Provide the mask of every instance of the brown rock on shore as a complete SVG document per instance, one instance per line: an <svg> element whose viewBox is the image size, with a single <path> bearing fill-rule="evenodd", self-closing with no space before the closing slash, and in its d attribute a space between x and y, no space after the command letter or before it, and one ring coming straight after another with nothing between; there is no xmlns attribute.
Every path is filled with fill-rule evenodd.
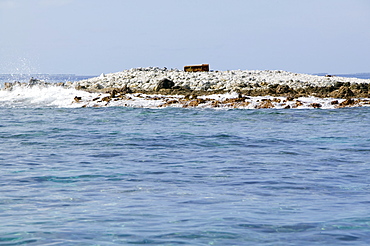
<svg viewBox="0 0 370 246"><path fill-rule="evenodd" d="M261 96L280 96L290 98L306 97L313 96L321 98L336 98L340 99L357 98L369 98L369 84L336 83L336 85L324 87L315 87L309 86L295 89L290 87L287 85L272 85L268 88L255 87L243 88L239 90L242 97L254 96L252 97ZM164 79L159 84L154 90L133 89L126 86L120 89L114 88L107 88L100 90L95 89L89 90L79 87L79 89L91 92L103 92L111 94L112 98L117 97L117 95L122 95L132 93L171 95L183 95L187 97L194 97L215 94L221 94L230 92L230 90L192 90L185 87L173 85L170 80Z"/></svg>
<svg viewBox="0 0 370 246"><path fill-rule="evenodd" d="M352 90L348 87L344 86L341 86L339 89L339 90L331 92L330 95L331 97L336 98L351 98L355 96L355 95Z"/></svg>
<svg viewBox="0 0 370 246"><path fill-rule="evenodd" d="M264 100L255 108L260 109L274 108L274 105L273 105L271 100L269 99L265 100Z"/></svg>
<svg viewBox="0 0 370 246"><path fill-rule="evenodd" d="M347 99L341 103L340 103L338 107L346 107L355 105L357 101L354 100L350 98L351 99Z"/></svg>

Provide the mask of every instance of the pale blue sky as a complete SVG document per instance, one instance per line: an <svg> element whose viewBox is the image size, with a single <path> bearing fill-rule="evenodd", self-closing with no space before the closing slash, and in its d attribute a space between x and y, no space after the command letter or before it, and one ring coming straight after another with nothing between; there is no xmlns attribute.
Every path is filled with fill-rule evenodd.
<svg viewBox="0 0 370 246"><path fill-rule="evenodd" d="M0 0L0 73L72 73L82 75L94 75L119 71L135 67L155 66L182 69L183 65L209 63L212 70L252 69L263 70L283 70L301 73L345 73L370 72L370 0L169 0Z"/></svg>

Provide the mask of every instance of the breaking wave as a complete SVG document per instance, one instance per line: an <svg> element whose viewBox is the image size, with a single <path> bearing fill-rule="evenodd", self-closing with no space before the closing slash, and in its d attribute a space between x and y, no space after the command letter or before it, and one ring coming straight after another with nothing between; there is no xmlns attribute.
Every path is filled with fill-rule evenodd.
<svg viewBox="0 0 370 246"><path fill-rule="evenodd" d="M38 107L81 107L74 103L74 96L79 95L88 98L96 96L95 93L90 93L74 89L70 89L64 88L60 86L26 86L28 87L20 86L16 86L9 90L0 90L0 107L17 107L21 108Z"/></svg>

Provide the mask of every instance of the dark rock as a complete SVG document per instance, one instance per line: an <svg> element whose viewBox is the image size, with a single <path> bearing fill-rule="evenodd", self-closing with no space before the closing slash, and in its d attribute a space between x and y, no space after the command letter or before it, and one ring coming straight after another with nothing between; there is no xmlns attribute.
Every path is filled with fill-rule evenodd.
<svg viewBox="0 0 370 246"><path fill-rule="evenodd" d="M29 81L29 85L34 85L40 82L41 82L41 81L32 77L31 78Z"/></svg>
<svg viewBox="0 0 370 246"><path fill-rule="evenodd" d="M333 100L335 101L331 101L331 105L335 105L339 104L338 100Z"/></svg>
<svg viewBox="0 0 370 246"><path fill-rule="evenodd" d="M360 87L362 90L366 90L367 92L368 88L368 84L364 83L362 83L361 82Z"/></svg>
<svg viewBox="0 0 370 246"><path fill-rule="evenodd" d="M109 96L105 96L107 97L103 97L101 100L106 102L110 102L111 101L111 97Z"/></svg>
<svg viewBox="0 0 370 246"><path fill-rule="evenodd" d="M327 95L328 95L336 88L332 87L316 87L315 89L315 93L319 96L323 97L327 97Z"/></svg>
<svg viewBox="0 0 370 246"><path fill-rule="evenodd" d="M81 97L75 96L74 99L75 102L79 102L83 99Z"/></svg>
<svg viewBox="0 0 370 246"><path fill-rule="evenodd" d="M7 82L5 82L4 85L4 89L12 89L13 85L13 83Z"/></svg>
<svg viewBox="0 0 370 246"><path fill-rule="evenodd" d="M112 89L114 90L110 91L110 96L111 98L115 98L118 93L118 90L116 89Z"/></svg>
<svg viewBox="0 0 370 246"><path fill-rule="evenodd" d="M232 103L241 102L245 102L246 98L247 97L240 97L236 98L230 98L223 101L222 102L223 104ZM268 100L270 99L265 99ZM263 98L262 100L264 100Z"/></svg>
<svg viewBox="0 0 370 246"><path fill-rule="evenodd" d="M157 91L161 90L162 89L171 89L175 84L174 82L166 78L165 78L161 80L160 80L157 85L156 90Z"/></svg>
<svg viewBox="0 0 370 246"><path fill-rule="evenodd" d="M271 88L275 89L280 85L278 84L269 84L268 87Z"/></svg>
<svg viewBox="0 0 370 246"><path fill-rule="evenodd" d="M349 87L345 86L341 86L339 89L339 90L331 92L330 95L331 97L338 98L350 98L354 96L354 93L353 92Z"/></svg>
<svg viewBox="0 0 370 246"><path fill-rule="evenodd" d="M291 91L290 87L287 85L279 85L278 87L277 85L276 92L277 94L281 94L288 93Z"/></svg>
<svg viewBox="0 0 370 246"><path fill-rule="evenodd" d="M295 105L296 107L303 106L303 103L301 101L297 100L296 99Z"/></svg>
<svg viewBox="0 0 370 246"><path fill-rule="evenodd" d="M83 90L88 89L86 88L88 87L79 85L74 88L77 90Z"/></svg>
<svg viewBox="0 0 370 246"><path fill-rule="evenodd" d="M159 106L160 107L165 107L170 106L170 105L179 103L179 101L177 100L170 100L165 103Z"/></svg>
<svg viewBox="0 0 370 246"><path fill-rule="evenodd" d="M323 106L321 104L317 103L311 103L310 106L314 108L320 108Z"/></svg>
<svg viewBox="0 0 370 246"><path fill-rule="evenodd" d="M187 94L191 92L190 87L180 86L174 86L171 88L172 92L170 93L175 94Z"/></svg>
<svg viewBox="0 0 370 246"><path fill-rule="evenodd" d="M104 86L98 83L98 84L93 85L93 89L94 88L98 90L104 89Z"/></svg>
<svg viewBox="0 0 370 246"><path fill-rule="evenodd" d="M186 106L184 105L186 107L197 107L198 105L207 102L203 99L199 99L198 97L198 99L190 101Z"/></svg>
<svg viewBox="0 0 370 246"><path fill-rule="evenodd" d="M267 91L268 96L269 95L273 95L277 94L276 91L276 89L274 88L268 88Z"/></svg>
<svg viewBox="0 0 370 246"><path fill-rule="evenodd" d="M257 109L270 108L274 108L274 106L271 101L272 100L268 99L266 100L262 100L262 101L257 107Z"/></svg>
<svg viewBox="0 0 370 246"><path fill-rule="evenodd" d="M120 89L118 89L116 88L112 90L108 90L105 92L110 93L110 97L112 98L121 97L126 94L131 93L132 93L132 90L126 85L125 85Z"/></svg>
<svg viewBox="0 0 370 246"><path fill-rule="evenodd" d="M360 90L361 88L361 84L356 83L352 83L354 84L351 84L350 89L353 90Z"/></svg>
<svg viewBox="0 0 370 246"><path fill-rule="evenodd" d="M334 85L335 88L338 89L344 85L344 83L342 82L336 82Z"/></svg>
<svg viewBox="0 0 370 246"><path fill-rule="evenodd" d="M355 104L356 103L355 100L351 99L347 99L338 105L341 107L350 106L351 106Z"/></svg>
<svg viewBox="0 0 370 246"><path fill-rule="evenodd" d="M121 88L120 92L126 94L132 93L132 90L126 85L125 85Z"/></svg>
<svg viewBox="0 0 370 246"><path fill-rule="evenodd" d="M369 95L367 95L369 91L368 89L368 85L364 83L354 83L352 84L351 84L350 88L353 92L355 95L355 97L366 97Z"/></svg>

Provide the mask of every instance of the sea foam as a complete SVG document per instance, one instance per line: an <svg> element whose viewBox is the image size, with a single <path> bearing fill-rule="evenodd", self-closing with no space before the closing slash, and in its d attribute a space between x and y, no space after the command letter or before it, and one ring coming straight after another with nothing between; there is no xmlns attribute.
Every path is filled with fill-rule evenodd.
<svg viewBox="0 0 370 246"><path fill-rule="evenodd" d="M13 90L0 90L0 107L80 107L79 105L74 103L74 98L77 94L87 99L91 99L97 96L99 94L81 91L71 88L67 89L60 86L36 86L38 85L29 87L23 86L16 86L11 89Z"/></svg>

